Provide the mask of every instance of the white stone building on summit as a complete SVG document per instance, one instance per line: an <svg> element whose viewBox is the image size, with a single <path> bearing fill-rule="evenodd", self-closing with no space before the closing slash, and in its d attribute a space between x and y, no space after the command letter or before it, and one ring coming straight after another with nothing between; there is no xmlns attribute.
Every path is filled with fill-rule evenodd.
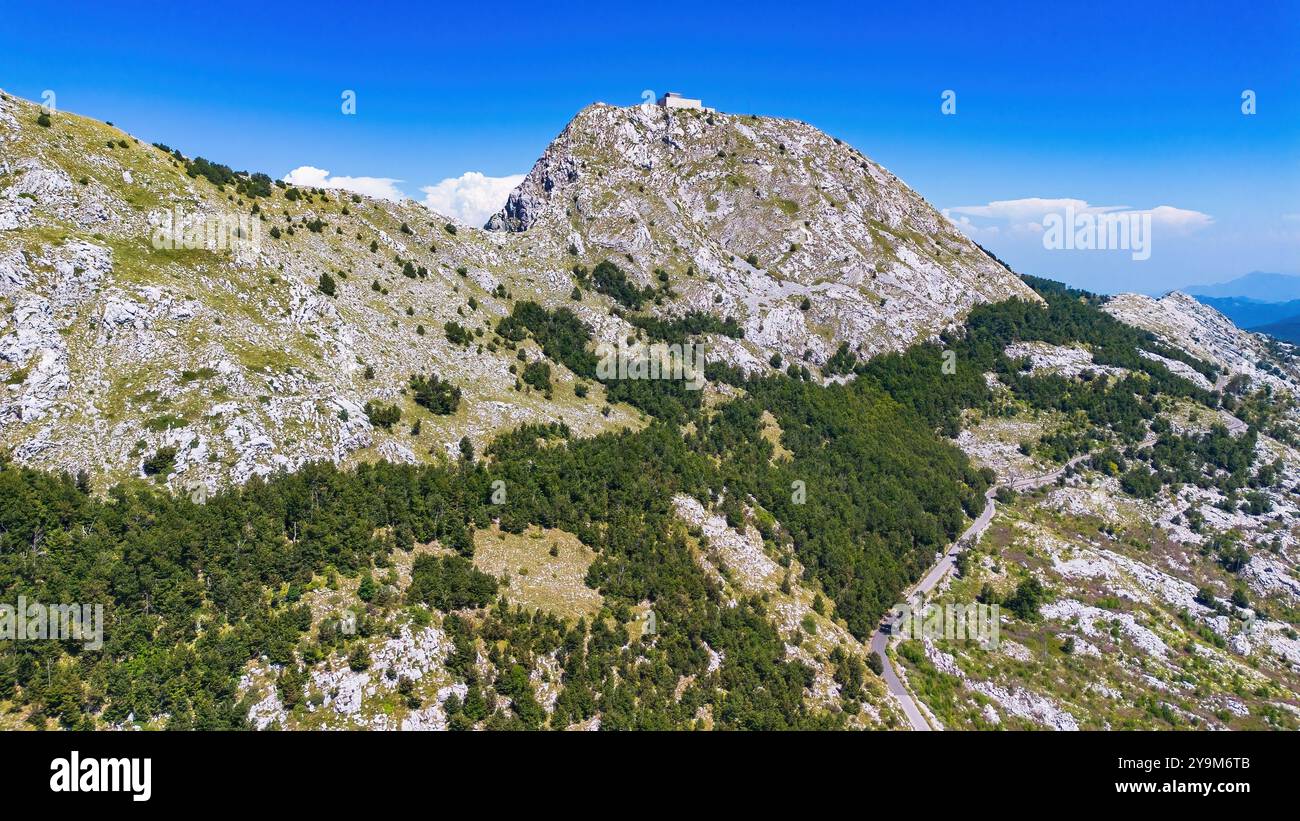
<svg viewBox="0 0 1300 821"><path fill-rule="evenodd" d="M703 106L700 99L685 98L681 94L674 92L667 92L658 99L657 104L662 107L670 109L694 109L712 113L715 109Z"/></svg>

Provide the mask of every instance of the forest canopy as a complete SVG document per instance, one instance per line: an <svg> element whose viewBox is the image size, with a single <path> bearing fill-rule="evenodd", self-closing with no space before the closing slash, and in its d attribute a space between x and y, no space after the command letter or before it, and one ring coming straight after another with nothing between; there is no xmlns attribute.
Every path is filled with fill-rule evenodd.
<svg viewBox="0 0 1300 821"><path fill-rule="evenodd" d="M1029 280L1046 303L1013 302L975 307L962 333L862 362L842 347L831 369L854 376L847 384L818 384L803 367L758 374L712 364L707 376L744 390L712 408L672 381L607 381L608 401L628 401L655 417L642 429L575 439L563 424L525 426L499 435L477 460L470 445L458 462L429 465L363 464L349 470L317 463L222 491L201 505L135 480L95 497L85 482L0 460L0 594L5 601L100 603L107 611L103 649L91 652L75 641L0 641L0 699L27 706L34 724L51 717L67 727L104 727L161 717L173 728L239 728L248 722L236 685L248 662L265 657L292 680L348 642L333 623L314 625L302 593L336 575L362 581L368 608L388 606L372 575L390 566L394 551L433 545L442 553L418 557L400 602L436 614L457 647L448 663L471 687L451 708L448 721L465 726L559 727L601 713L604 727L686 727L702 705L711 705L716 727L749 728L831 726L844 718L809 711L802 696L812 671L790 658L761 598L730 603L693 554L691 533L675 512L675 497L691 497L735 527L755 527L768 553L826 595L853 635L868 637L883 614L981 508L991 479L950 442L966 408L992 409L987 371L1030 407L1082 412L1096 429L1132 443L1143 435L1163 394L1213 404L1217 399L1138 351L1149 350L1213 376L1215 370L1100 312L1097 298L1041 280ZM519 535L531 526L570 531L596 554L585 580L606 602L600 617L569 622L513 607L497 580L473 567L474 534L489 528ZM1218 430L1197 439L1165 433L1139 466L1115 453L1097 462L1124 471L1124 486L1139 496L1168 481L1220 481L1233 490L1271 477L1247 475L1254 438L1235 440ZM596 376L591 330L572 311L524 301L496 326L504 340L535 339L547 358L587 380ZM1003 353L1008 343L1030 340L1087 345L1096 361L1130 369L1127 378L1087 382L1029 374ZM525 691L528 664L553 651L564 673L551 718ZM434 414L454 413L461 391L434 375L413 375L408 386L416 403ZM730 322L690 316L637 323L654 337L674 339L736 330ZM592 274L596 287L635 304L635 293L612 264ZM655 609L660 630L632 640L632 610L645 601ZM490 685L514 702L508 714L485 715L480 694ZM365 411L376 425L396 424L401 409L373 403ZM466 660L493 641L488 681ZM550 369L539 362L524 378L541 390L550 385ZM781 428L782 456L764 434L768 414ZM941 368L945 350L956 352L956 371ZM709 650L724 660L711 671ZM354 645L352 663L368 663Z"/></svg>

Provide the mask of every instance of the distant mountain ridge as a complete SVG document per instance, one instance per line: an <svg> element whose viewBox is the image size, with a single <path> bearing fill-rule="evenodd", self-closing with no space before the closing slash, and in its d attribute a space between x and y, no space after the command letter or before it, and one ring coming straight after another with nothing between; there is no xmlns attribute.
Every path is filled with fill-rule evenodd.
<svg viewBox="0 0 1300 821"><path fill-rule="evenodd" d="M1256 326L1247 329L1257 333L1266 334L1280 340L1300 345L1300 310L1297 314L1281 320L1266 324Z"/></svg>
<svg viewBox="0 0 1300 821"><path fill-rule="evenodd" d="M1300 317L1300 299L1283 302L1266 302L1240 297L1221 297L1197 296L1198 301L1214 308L1230 318L1238 327L1251 330L1282 321Z"/></svg>
<svg viewBox="0 0 1300 821"><path fill-rule="evenodd" d="M1217 310L1229 318L1240 328L1269 335L1281 340L1294 343L1300 342L1300 276L1256 271L1226 282L1208 285L1190 286L1182 290L1202 303Z"/></svg>
<svg viewBox="0 0 1300 821"><path fill-rule="evenodd" d="M1196 297L1230 298L1234 297L1269 303L1277 303L1295 300L1300 300L1300 276L1258 271L1254 271L1242 276L1222 283L1189 286L1179 290Z"/></svg>

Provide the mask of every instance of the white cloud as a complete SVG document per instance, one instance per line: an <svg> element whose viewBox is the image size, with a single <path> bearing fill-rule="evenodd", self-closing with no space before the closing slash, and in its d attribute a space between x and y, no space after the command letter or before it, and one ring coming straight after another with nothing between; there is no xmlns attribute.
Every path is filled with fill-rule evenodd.
<svg viewBox="0 0 1300 821"><path fill-rule="evenodd" d="M957 226L968 233L987 232L1001 224L1007 225L1012 232L1042 233L1044 218L1049 214L1063 214L1070 208L1077 215L1090 214L1094 215L1121 213L1151 214L1151 223L1164 229L1185 233L1195 232L1213 224L1213 217L1198 211L1163 205L1150 209L1134 209L1127 205L1095 206L1084 200L1071 198L1045 198L1034 197L1012 200L994 201L984 205L960 206L944 209L943 213ZM969 217L978 217L982 221L977 223Z"/></svg>
<svg viewBox="0 0 1300 821"><path fill-rule="evenodd" d="M435 185L421 187L424 206L467 225L481 226L495 213L503 207L510 193L524 178L523 173L501 177L490 177L480 172L470 171L458 177L445 179ZM392 201L400 201L408 198L396 185L401 181L393 178L332 176L324 169L306 165L293 169L281 179L296 186L339 189Z"/></svg>
<svg viewBox="0 0 1300 821"><path fill-rule="evenodd" d="M976 217L1008 224L1015 230L1033 230L1029 227L1036 224L1040 230L1043 217L1049 213L1063 212L1067 207L1073 207L1076 212L1083 212L1089 209L1088 203L1082 200L1067 198L1042 198L1035 197L1013 200L994 201L985 205L973 206L959 206L943 210L945 215L956 214L967 218ZM974 224L968 218L963 223Z"/></svg>
<svg viewBox="0 0 1300 821"><path fill-rule="evenodd" d="M950 222L962 232L972 237L983 234L997 234L1001 232L1001 228L997 225L979 226L965 214L954 215L950 209L943 209L942 214Z"/></svg>
<svg viewBox="0 0 1300 821"><path fill-rule="evenodd" d="M436 185L422 187L421 191L425 194L423 204L442 215L451 217L464 224L479 227L503 207L511 191L523 180L525 175L519 174L500 177L489 177L479 172L469 171L459 177L444 179Z"/></svg>
<svg viewBox="0 0 1300 821"><path fill-rule="evenodd" d="M1193 232L1209 227L1214 221L1210 215L1195 210L1181 209L1166 205L1162 205L1150 210L1154 224L1187 232Z"/></svg>
<svg viewBox="0 0 1300 821"><path fill-rule="evenodd" d="M302 187L314 187L344 190L386 200L395 201L406 199L406 195L395 186L400 180L388 178L368 177L330 176L327 170L304 165L294 169L282 178L285 182Z"/></svg>

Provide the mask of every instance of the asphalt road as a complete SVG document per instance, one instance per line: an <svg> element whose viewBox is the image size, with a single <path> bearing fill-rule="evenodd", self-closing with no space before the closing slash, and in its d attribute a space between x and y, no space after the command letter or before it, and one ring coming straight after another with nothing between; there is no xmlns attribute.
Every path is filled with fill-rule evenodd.
<svg viewBox="0 0 1300 821"><path fill-rule="evenodd" d="M914 605L920 596L928 595L952 569L962 545L974 544L991 522L996 509L995 496L998 488L1004 485L1018 491L1030 490L1056 481L1066 470L1091 456L1091 454L1082 454L1072 458L1059 468L1042 475L1020 478L992 486L985 492L986 504L981 513L956 542L951 544L940 559L920 581L905 593L905 600ZM886 653L889 637L878 628L871 638L870 647L881 659L883 666L882 676L889 690L900 702L913 730L928 731L932 729L909 692L903 684ZM1138 445L1139 449L1153 445L1156 441L1156 435L1149 435Z"/></svg>

